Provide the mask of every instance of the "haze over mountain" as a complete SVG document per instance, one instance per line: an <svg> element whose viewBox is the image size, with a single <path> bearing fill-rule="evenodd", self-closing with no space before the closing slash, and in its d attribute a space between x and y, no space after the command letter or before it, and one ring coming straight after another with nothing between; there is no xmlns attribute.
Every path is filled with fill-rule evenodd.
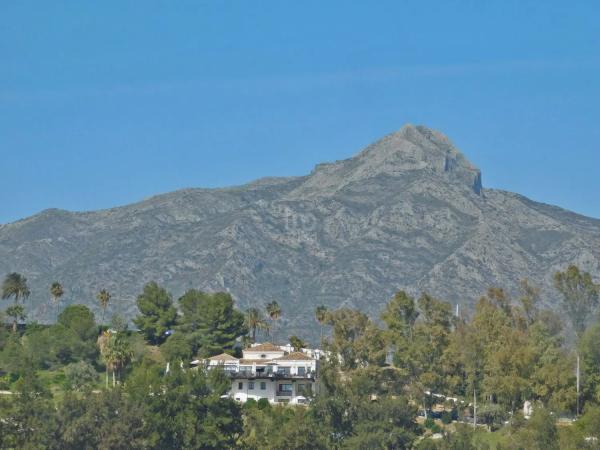
<svg viewBox="0 0 600 450"><path fill-rule="evenodd" d="M444 300L470 307L488 287L498 286L513 290L525 276L541 287L546 304L555 304L559 298L552 288L552 274L574 262L598 279L600 275L600 221L503 191L483 188L480 172L440 133L421 126L406 125L396 133L390 134L349 159L319 165L307 176L263 179L242 186L219 189L187 189L161 195L128 206L92 212L70 212L52 209L13 223L0 225L0 274L16 271L27 276L32 294L28 301L34 308L29 319L51 320L49 285L59 279L67 289L62 304L85 303L98 310L95 294L104 287L114 295L108 310L130 318L136 314L135 298L147 281L155 280L169 289L176 298L191 287L212 291L223 290L232 293L240 308L260 306L276 299L284 309L279 337L292 335L315 336L314 310L317 305L357 307L375 317L396 290L405 289L417 295L424 290Z"/></svg>

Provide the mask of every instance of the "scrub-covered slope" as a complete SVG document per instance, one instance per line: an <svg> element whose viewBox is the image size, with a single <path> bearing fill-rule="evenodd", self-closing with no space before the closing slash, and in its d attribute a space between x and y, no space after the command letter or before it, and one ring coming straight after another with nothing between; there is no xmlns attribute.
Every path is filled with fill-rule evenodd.
<svg viewBox="0 0 600 450"><path fill-rule="evenodd" d="M480 172L442 134L423 127L408 126L380 140L350 159L319 165L306 177L262 179L244 186L221 189L189 189L161 195L125 207L82 213L48 210L29 218L0 227L0 275L14 270L25 275L30 283L33 320L52 319L48 289L52 280L60 280L67 290L62 303L86 303L97 309L95 293L104 287L114 294L109 310L131 317L136 313L135 298L145 283L153 279L169 288L176 298L190 287L231 292L240 307L261 306L275 299L283 306L282 335L315 336L314 306L353 306L376 316L394 291L405 288L416 294L425 290L440 298L470 306L488 286L516 287L519 279L526 277L543 288L546 303L558 300L550 285L552 273L574 262L598 278L600 274L600 221L532 201L513 193L482 188Z"/></svg>

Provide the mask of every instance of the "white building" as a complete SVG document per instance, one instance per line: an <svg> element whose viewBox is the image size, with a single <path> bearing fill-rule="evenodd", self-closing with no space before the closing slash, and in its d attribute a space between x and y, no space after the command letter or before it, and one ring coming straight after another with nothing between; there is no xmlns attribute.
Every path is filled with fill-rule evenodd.
<svg viewBox="0 0 600 450"><path fill-rule="evenodd" d="M268 343L251 346L243 351L243 357L239 359L227 354L218 355L202 361L195 361L191 364L198 364L203 363L207 369L222 367L232 380L229 396L242 403L250 399L258 400L264 398L268 399L270 403L279 403L302 404L307 402L307 397L314 392L318 368L318 358L311 356L315 353L304 350L300 352L294 352L292 348L278 346Z"/></svg>

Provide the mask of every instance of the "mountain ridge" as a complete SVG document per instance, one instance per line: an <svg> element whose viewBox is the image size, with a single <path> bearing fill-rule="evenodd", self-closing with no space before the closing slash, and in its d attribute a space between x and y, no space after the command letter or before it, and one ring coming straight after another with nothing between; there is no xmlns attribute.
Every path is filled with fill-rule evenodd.
<svg viewBox="0 0 600 450"><path fill-rule="evenodd" d="M527 277L542 288L545 303L555 306L558 299L552 288L552 273L574 262L597 278L600 273L600 220L587 217L510 192L482 187L481 173L442 133L420 126L407 125L372 144L348 159L317 165L308 175L293 177L265 177L240 186L220 188L188 188L153 196L128 205L95 211L73 212L51 209L13 223L0 225L0 274L18 270L30 279L35 318L50 320L47 289L56 278L66 286L65 304L82 301L97 310L94 294L103 287L113 292L114 300L109 310L131 317L135 314L134 300L145 282L156 280L178 296L187 288L230 291L241 307L260 306L277 299L284 309L282 324L293 334L314 336L316 325L312 315L317 305L358 307L376 318L382 306L397 289L405 289L416 295L425 290L443 299L469 307L489 286L500 286L514 291L519 279Z"/></svg>

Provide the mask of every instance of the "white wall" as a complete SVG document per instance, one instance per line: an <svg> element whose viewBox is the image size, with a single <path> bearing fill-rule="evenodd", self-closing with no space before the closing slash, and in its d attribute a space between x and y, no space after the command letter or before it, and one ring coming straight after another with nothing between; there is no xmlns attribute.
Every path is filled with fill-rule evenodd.
<svg viewBox="0 0 600 450"><path fill-rule="evenodd" d="M269 380L263 380L257 379L253 380L243 379L232 380L231 389L229 395L233 398L242 402L242 403L251 398L257 401L262 398L267 398L271 403L275 403L276 382ZM260 390L260 383L262 382L266 383L266 390ZM254 381L254 390L249 390L249 382ZM238 389L238 384L243 382L243 389Z"/></svg>
<svg viewBox="0 0 600 450"><path fill-rule="evenodd" d="M249 399L253 399L257 401L262 398L267 398L270 403L277 403L276 399L287 399L293 404L300 394L297 388L298 384L312 385L313 393L315 388L313 383L309 380L297 380L293 382L290 380L265 380L257 379L253 380L243 379L232 380L232 384L229 393L230 397L243 403L244 403ZM292 384L293 389L292 396L278 397L276 395L278 383L287 383ZM260 383L265 381L266 385L266 390L260 390ZM250 391L249 386L250 381L254 381L254 389ZM243 383L243 388L238 390L238 383Z"/></svg>

